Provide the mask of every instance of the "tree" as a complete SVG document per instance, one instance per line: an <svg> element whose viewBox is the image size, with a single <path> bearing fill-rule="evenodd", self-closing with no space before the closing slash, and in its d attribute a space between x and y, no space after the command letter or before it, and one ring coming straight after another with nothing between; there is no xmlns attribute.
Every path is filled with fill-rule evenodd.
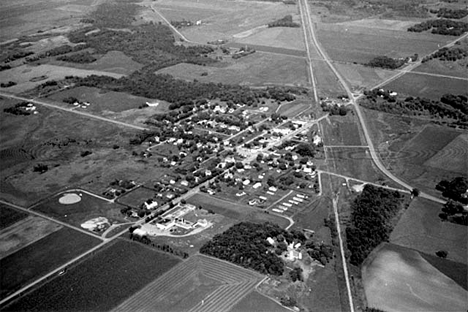
<svg viewBox="0 0 468 312"><path fill-rule="evenodd" d="M305 143L301 143L296 147L295 152L301 156L305 157L307 156L314 157L315 153L314 149L313 148L310 144Z"/></svg>
<svg viewBox="0 0 468 312"><path fill-rule="evenodd" d="M413 188L411 192L412 196L417 197L420 195L420 190L416 188Z"/></svg>
<svg viewBox="0 0 468 312"><path fill-rule="evenodd" d="M439 250L441 251L437 251L436 254L438 257L442 258L446 258L448 254L448 252L444 250Z"/></svg>

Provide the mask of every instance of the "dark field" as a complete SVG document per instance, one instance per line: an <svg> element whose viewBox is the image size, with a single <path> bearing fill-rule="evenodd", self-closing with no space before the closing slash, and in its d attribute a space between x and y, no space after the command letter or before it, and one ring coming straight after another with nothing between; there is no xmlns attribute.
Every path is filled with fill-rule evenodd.
<svg viewBox="0 0 468 312"><path fill-rule="evenodd" d="M201 205L203 209L212 210L216 213L221 214L229 218L241 221L247 221L260 223L269 221L278 225L283 228L287 227L290 223L287 219L274 215L265 213L264 211L260 209L237 204L223 200L203 194L196 194L188 199L187 202L194 205L199 206Z"/></svg>
<svg viewBox="0 0 468 312"><path fill-rule="evenodd" d="M0 230L4 229L17 222L27 217L28 215L27 213L23 212L10 208L4 204L0 204Z"/></svg>
<svg viewBox="0 0 468 312"><path fill-rule="evenodd" d="M248 311L265 312L285 312L289 311L289 310L272 300L256 291L253 291L245 297L230 310L230 312L244 312Z"/></svg>
<svg viewBox="0 0 468 312"><path fill-rule="evenodd" d="M63 228L39 240L0 260L1 278L0 297L4 298L10 294L36 279L42 276L98 244L99 240L88 235L73 230L68 228Z"/></svg>
<svg viewBox="0 0 468 312"><path fill-rule="evenodd" d="M140 187L127 193L123 196L119 197L118 202L121 204L130 206L135 208L139 208L140 205L144 203L147 199L152 198L153 198L156 193L155 191L144 187Z"/></svg>
<svg viewBox="0 0 468 312"><path fill-rule="evenodd" d="M466 290L468 290L468 272L466 263L461 263L452 261L438 257L435 255L427 254L420 251L420 255L433 266L461 286Z"/></svg>
<svg viewBox="0 0 468 312"><path fill-rule="evenodd" d="M28 294L5 308L9 311L108 311L177 264L180 260L170 256L151 249L141 244L122 240L117 240L104 249L99 251L92 257L74 267L70 268L66 274L52 280L40 288Z"/></svg>
<svg viewBox="0 0 468 312"><path fill-rule="evenodd" d="M442 222L438 216L441 211L442 205L422 198L418 198L412 201L411 205L406 210L390 235L390 242L406 247L414 249L431 255L440 250L446 250L448 253L447 259L461 263L467 263L467 251L468 233L465 226L455 224L447 222Z"/></svg>

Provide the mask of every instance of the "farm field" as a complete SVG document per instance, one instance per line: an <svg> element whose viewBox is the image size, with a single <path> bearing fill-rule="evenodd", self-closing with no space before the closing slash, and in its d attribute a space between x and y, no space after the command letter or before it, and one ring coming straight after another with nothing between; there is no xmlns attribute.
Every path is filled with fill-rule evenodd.
<svg viewBox="0 0 468 312"><path fill-rule="evenodd" d="M442 46L455 39L449 36L443 36L427 34L413 33L401 30L371 28L352 25L345 23L341 24L323 23L319 23L317 29L318 39L326 51L330 58L336 61L349 62L366 63L375 57L384 55L392 58L412 56L416 53L421 56L431 53L438 49L438 45Z"/></svg>
<svg viewBox="0 0 468 312"><path fill-rule="evenodd" d="M447 222L442 222L438 216L441 211L442 205L422 198L416 198L406 210L390 235L390 242L396 244L406 247L415 249L431 255L440 250L444 250L448 251L447 259L462 263L467 263L467 250L468 234L465 226L455 224Z"/></svg>
<svg viewBox="0 0 468 312"><path fill-rule="evenodd" d="M1 42L13 39L20 36L33 33L39 31L49 30L55 27L59 28L69 26L70 24L77 23L84 14L89 11L90 6L94 1L92 0L76 1L61 0L50 2L42 2L38 3L29 1L19 1L7 0L2 2L1 6L0 39Z"/></svg>
<svg viewBox="0 0 468 312"><path fill-rule="evenodd" d="M371 89L376 85L385 80L389 78L395 74L393 71L384 69L367 67L362 65L358 65L346 63L335 62L334 65L340 73L344 79L348 82L352 90Z"/></svg>
<svg viewBox="0 0 468 312"><path fill-rule="evenodd" d="M349 114L346 116L338 116L340 117L331 116L325 120L321 123L323 131L322 135L325 146L330 145L334 146L338 145L355 146L359 146L363 145L361 138L361 132L359 128L358 123L354 115Z"/></svg>
<svg viewBox="0 0 468 312"><path fill-rule="evenodd" d="M108 311L163 274L180 262L177 258L161 253L139 243L118 239L75 266L70 267L65 275L53 279L41 287L29 293L6 307L7 310L22 311L28 310L53 311L63 311L67 310L82 311Z"/></svg>
<svg viewBox="0 0 468 312"><path fill-rule="evenodd" d="M283 48L288 49L302 51L305 57L305 48L303 35L301 27L294 28L288 27L274 27L272 28L263 28L259 31L245 37L237 35L235 41L236 43L241 44L256 45L279 48ZM300 23L300 18L297 18L296 22ZM294 15L293 18L294 21Z"/></svg>
<svg viewBox="0 0 468 312"><path fill-rule="evenodd" d="M395 80L386 85L385 88L395 91L399 93L411 96L417 96L427 98L434 100L439 100L443 94L448 94L461 95L466 93L467 80L447 78L413 73L410 72Z"/></svg>
<svg viewBox="0 0 468 312"><path fill-rule="evenodd" d="M210 0L202 1L195 3L191 3L184 1L173 1L174 5L183 6L186 10L190 7L196 6L198 8L221 9L224 13L207 18L200 26L182 29L182 33L190 40L201 43L222 39L235 42L238 37L244 39L262 31L268 23L281 18L289 14L293 15L297 13L297 7L281 3L259 2L239 2L221 1L217 2ZM291 39L285 38L285 47ZM300 34L300 27L297 32ZM302 38L297 38L302 41Z"/></svg>
<svg viewBox="0 0 468 312"><path fill-rule="evenodd" d="M258 52L270 53L275 54L279 54L284 56L288 56L302 58L306 58L306 52L302 50L297 50L289 48L277 47L265 45L261 45L252 40L253 43L247 44L236 42L229 42L223 45L224 47L229 48L239 49L247 46L254 49Z"/></svg>
<svg viewBox="0 0 468 312"><path fill-rule="evenodd" d="M16 222L8 227L1 230L0 233L0 259L4 258L9 255L26 246L33 243L54 232L59 230L63 227L58 224L42 218L34 216L30 216ZM5 209L2 206L0 209Z"/></svg>
<svg viewBox="0 0 468 312"><path fill-rule="evenodd" d="M89 102L90 104L86 109L87 112L94 113L101 115L114 115L111 113L120 113L131 110L137 110L139 106L148 102L152 102L156 101L161 103L156 107L147 107L141 111L148 111L148 117L156 113L160 113L168 111L168 103L142 97L135 96L122 92L104 91L98 88L86 87L78 87L55 93L47 98L49 98L57 102L62 106L70 108L75 108L72 104L63 103L62 100L69 97L73 97L85 102ZM75 110L84 110L84 109L76 107Z"/></svg>
<svg viewBox="0 0 468 312"><path fill-rule="evenodd" d="M260 279L262 275L229 263L201 255L194 255L144 288L119 306L115 311L135 311L148 310L165 312L190 311L227 311L253 289L255 285Z"/></svg>
<svg viewBox="0 0 468 312"><path fill-rule="evenodd" d="M58 194L32 208L33 210L41 212L51 217L78 227L88 220L99 217L106 217L111 224L124 222L126 221L120 210L123 206L114 203L88 194L79 190L75 191L70 191ZM71 204L62 204L58 200L66 194L79 194L81 199L79 202Z"/></svg>
<svg viewBox="0 0 468 312"><path fill-rule="evenodd" d="M417 67L413 72L419 72L433 74L444 75L463 78L468 79L468 74L466 70L466 65L455 62L449 61L431 60L424 63Z"/></svg>
<svg viewBox="0 0 468 312"><path fill-rule="evenodd" d="M375 250L367 260L362 269L363 280L368 306L387 311L461 311L466 309L466 302L467 292L453 281L432 266L415 251L410 250L390 244L384 244L379 250Z"/></svg>
<svg viewBox="0 0 468 312"><path fill-rule="evenodd" d="M228 311L231 312L244 312L248 311L267 312L288 312L289 310L272 300L256 291L252 291L239 302Z"/></svg>
<svg viewBox="0 0 468 312"><path fill-rule="evenodd" d="M255 53L236 60L230 60L226 61L225 66L202 66L191 64L183 63L159 70L157 73L172 75L177 78L191 81L195 79L201 82L219 82L227 84L256 85L284 85L305 86L309 85L305 63L304 59L290 56L282 55L259 53Z"/></svg>
<svg viewBox="0 0 468 312"><path fill-rule="evenodd" d="M0 71L0 81L10 81L14 76L14 81L18 84L9 88L8 87L8 92L16 94L21 93L34 88L39 85L51 80L61 80L68 76L76 76L83 77L91 75L103 75L118 78L122 77L123 75L104 71L80 69L54 65L44 64L39 66L23 65L8 70ZM37 78L43 76L47 76L47 79L36 81L31 81L31 79Z"/></svg>
<svg viewBox="0 0 468 312"><path fill-rule="evenodd" d="M194 205L199 206L201 205L203 209L207 210L211 209L216 213L221 214L229 218L239 221L262 222L267 222L267 221L278 224L280 227L284 228L289 225L289 220L275 215L265 213L264 211L259 209L237 204L204 194L199 193L187 199L187 202Z"/></svg>
<svg viewBox="0 0 468 312"><path fill-rule="evenodd" d="M468 267L466 263L455 262L453 261L441 258L435 255L428 254L421 252L418 253L428 262L437 269L450 278L463 288L468 291Z"/></svg>
<svg viewBox="0 0 468 312"><path fill-rule="evenodd" d="M5 205L0 203L0 231L1 231L18 222L27 217L28 217L28 214L24 212L11 208Z"/></svg>
<svg viewBox="0 0 468 312"><path fill-rule="evenodd" d="M93 247L97 245L101 241L95 238L68 228L63 228L46 236L39 240L0 260L0 266L2 269L0 293L0 298L4 298L8 295L63 264Z"/></svg>
<svg viewBox="0 0 468 312"><path fill-rule="evenodd" d="M296 116L300 113L305 111L308 107L311 107L312 103L312 102L311 98L306 100L297 100L293 102L284 104L281 105L276 111L278 114L286 116L290 118Z"/></svg>
<svg viewBox="0 0 468 312"><path fill-rule="evenodd" d="M468 134L464 133L459 135L448 144L436 154L424 163L425 167L426 166L459 173L468 173L468 164L466 160L468 157ZM447 161L448 158L451 161Z"/></svg>

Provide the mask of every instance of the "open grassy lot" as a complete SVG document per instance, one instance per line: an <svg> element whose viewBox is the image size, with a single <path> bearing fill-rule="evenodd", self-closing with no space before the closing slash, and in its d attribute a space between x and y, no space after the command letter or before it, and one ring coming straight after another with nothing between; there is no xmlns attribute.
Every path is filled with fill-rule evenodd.
<svg viewBox="0 0 468 312"><path fill-rule="evenodd" d="M244 312L248 311L267 312L285 312L289 311L289 310L272 300L267 297L256 291L252 291L238 303L228 311L231 312Z"/></svg>
<svg viewBox="0 0 468 312"><path fill-rule="evenodd" d="M21 298L6 307L7 310L18 311L34 310L39 311L108 311L177 264L180 260L167 254L161 253L141 244L118 239L99 251L89 258L75 266L69 268L65 275L57 277L46 284Z"/></svg>
<svg viewBox="0 0 468 312"><path fill-rule="evenodd" d="M333 24L326 23L322 23L317 26L318 39L331 58L336 61L366 63L375 57L384 55L395 58L400 57L407 57L416 53L420 55L426 55L438 49L438 45L443 45L454 39L447 36L441 36L428 34L412 33L405 30L397 30L363 27L358 25L354 25L337 23Z"/></svg>
<svg viewBox="0 0 468 312"><path fill-rule="evenodd" d="M288 226L290 222L286 219L275 215L265 213L264 211L259 209L234 203L207 195L205 194L199 193L187 199L188 203L198 206L202 206L202 208L207 210L211 209L216 213L221 214L229 218L240 221L261 222L267 222L267 221L278 224L280 227L284 228Z"/></svg>
<svg viewBox="0 0 468 312"><path fill-rule="evenodd" d="M60 230L52 233L39 240L0 260L0 267L2 268L0 294L1 298L5 298L6 296L63 264L93 247L97 245L100 241L94 237L66 228ZM6 309L10 311L16 309Z"/></svg>
<svg viewBox="0 0 468 312"><path fill-rule="evenodd" d="M306 100L297 100L290 103L286 103L281 105L276 111L278 114L286 116L290 118L293 117L297 116L299 113L303 112L308 108L310 108L312 99L308 99Z"/></svg>
<svg viewBox="0 0 468 312"><path fill-rule="evenodd" d="M32 209L43 213L61 221L66 222L78 227L86 221L98 217L106 217L112 223L118 223L125 222L124 216L121 214L120 210L123 206L101 199L80 191L74 191L72 192L67 192L56 195L34 207ZM81 195L81 201L73 204L60 204L59 199L65 194L69 194L69 193Z"/></svg>
<svg viewBox="0 0 468 312"><path fill-rule="evenodd" d="M304 59L283 55L256 53L235 60L231 59L227 59L223 66L202 66L184 63L159 70L158 73L165 73L184 80L192 80L196 79L201 82L219 82L229 84L258 85L287 85L308 86L308 81L306 68Z"/></svg>
<svg viewBox="0 0 468 312"><path fill-rule="evenodd" d="M245 37L237 36L235 41L241 44L256 45L280 48L283 48L296 50L303 51L302 55L305 56L305 51L304 40L301 26L297 28L281 27L275 27L273 28L264 28L259 31Z"/></svg>
<svg viewBox="0 0 468 312"><path fill-rule="evenodd" d="M465 80L441 77L412 73L410 72L395 80L386 85L384 88L412 96L417 96L435 100L439 100L441 96L448 93L458 95L467 93L467 81Z"/></svg>
<svg viewBox="0 0 468 312"><path fill-rule="evenodd" d="M27 213L11 208L3 204L0 204L0 231L27 217L28 215Z"/></svg>
<svg viewBox="0 0 468 312"><path fill-rule="evenodd" d="M120 113L124 111L136 109L141 105L147 102L153 102L157 100L130 95L126 93L118 92L109 92L103 91L97 88L85 87L78 87L55 93L48 97L64 106L70 108L75 107L71 104L61 102L66 98L73 97L84 102L89 102L90 104L86 109L88 112L106 115L107 112L116 113ZM148 111L150 115L161 112L166 112L168 109L168 103L157 101L161 103L155 107L148 107L142 110ZM76 110L85 110L81 108L76 108Z"/></svg>
<svg viewBox="0 0 468 312"><path fill-rule="evenodd" d="M331 210L331 201L329 198L321 197L311 203L303 210L292 217L295 221L294 227L312 230L317 232L324 227L324 219L328 217Z"/></svg>
<svg viewBox="0 0 468 312"><path fill-rule="evenodd" d="M0 41L4 41L24 35L26 35L40 31L49 30L55 27L59 28L65 26L69 26L70 24L77 23L82 16L92 8L93 0L75 1L62 0L51 2L45 1L39 3L35 1L25 0L20 1L6 0L1 3Z"/></svg>
<svg viewBox="0 0 468 312"><path fill-rule="evenodd" d="M122 77L124 75L97 70L92 70L80 69L68 67L45 64L37 66L23 65L6 70L0 72L0 82L14 81L18 84L9 88L8 87L8 92L15 93L20 93L34 88L39 85L51 80L60 80L65 78L65 76L74 76L85 77L91 75L103 75L118 78ZM41 77L46 75L47 79L35 81L35 78Z"/></svg>
<svg viewBox="0 0 468 312"><path fill-rule="evenodd" d="M46 236L62 228L62 226L58 224L42 218L34 216L29 216L29 217L22 219L6 228L2 229L0 232L0 260L22 248L41 239Z"/></svg>
<svg viewBox="0 0 468 312"><path fill-rule="evenodd" d="M141 311L146 310L166 312L191 311L205 311L209 309L213 311L227 311L251 291L260 278L259 274L220 260L199 255L195 255L174 268L120 305L115 311Z"/></svg>
<svg viewBox="0 0 468 312"><path fill-rule="evenodd" d="M467 263L467 250L468 234L465 226L455 224L447 222L442 222L438 216L441 211L442 205L422 198L416 198L411 204L407 210L406 210L391 234L390 238L390 242L427 253L433 255L440 250L444 250L448 251L448 255L447 259L463 263Z"/></svg>
<svg viewBox="0 0 468 312"><path fill-rule="evenodd" d="M326 150L328 165L328 169L333 172L365 181L374 182L374 183L385 182L387 178L381 174L375 166L367 149L361 148L347 148L336 147L332 148L327 148Z"/></svg>
<svg viewBox="0 0 468 312"><path fill-rule="evenodd" d="M5 101L0 101L0 130L2 134L0 138L2 148L1 155L0 177L2 181L1 193L3 198L20 205L27 206L46 196L63 190L65 186L73 187L81 185L94 190L99 194L103 192L110 182L117 178L122 179L151 179L152 171L148 169L148 164L139 162L137 158L133 157L128 149L128 141L134 134L136 130L121 127L108 122L100 121L68 112L37 106L38 115L20 116L4 113L2 109L14 105ZM47 172L42 173L34 172L34 167L38 164L44 164L48 166ZM89 151L93 154L84 157L80 156L83 151Z"/></svg>
<svg viewBox="0 0 468 312"><path fill-rule="evenodd" d="M364 140L361 140L361 132L356 121L356 116L349 114L346 116L331 116L325 120L321 123L324 133L322 134L325 145L339 145L360 146Z"/></svg>
<svg viewBox="0 0 468 312"><path fill-rule="evenodd" d="M326 62L319 60L321 61L312 61L312 66L315 74L314 74L317 84L318 92L319 96L326 97L337 97L341 95L346 95L346 91L344 90L342 86L339 82L338 79Z"/></svg>
<svg viewBox="0 0 468 312"><path fill-rule="evenodd" d="M119 197L117 201L121 204L137 208L139 208L141 204L147 200L147 199L152 198L157 194L154 190L144 187L139 187L129 192L124 195L120 197Z"/></svg>
<svg viewBox="0 0 468 312"><path fill-rule="evenodd" d="M418 252L390 244L384 244L380 250L376 250L366 261L362 269L363 280L368 306L387 311L461 311L466 309L466 291L449 278L436 269L420 256Z"/></svg>

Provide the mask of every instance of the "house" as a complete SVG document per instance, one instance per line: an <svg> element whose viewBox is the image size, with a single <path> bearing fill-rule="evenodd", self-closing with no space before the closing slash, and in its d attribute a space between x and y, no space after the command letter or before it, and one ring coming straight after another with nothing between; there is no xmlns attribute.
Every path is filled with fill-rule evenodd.
<svg viewBox="0 0 468 312"><path fill-rule="evenodd" d="M251 200L247 203L251 206L256 205L258 201L256 200L258 199L253 199Z"/></svg>
<svg viewBox="0 0 468 312"><path fill-rule="evenodd" d="M183 180L179 183L183 186L189 187L187 186L189 186L189 182L187 180Z"/></svg>
<svg viewBox="0 0 468 312"><path fill-rule="evenodd" d="M250 184L250 180L248 179L245 180L241 183L246 186Z"/></svg>
<svg viewBox="0 0 468 312"><path fill-rule="evenodd" d="M266 239L267 241L270 245L274 245L275 243L274 239L270 237L269 237Z"/></svg>
<svg viewBox="0 0 468 312"><path fill-rule="evenodd" d="M208 170L208 168L205 172L205 176L208 177L212 176L212 174L211 170Z"/></svg>
<svg viewBox="0 0 468 312"><path fill-rule="evenodd" d="M319 135L315 135L313 138L313 143L314 145L318 145L318 144L322 143L322 139Z"/></svg>
<svg viewBox="0 0 468 312"><path fill-rule="evenodd" d="M195 227L199 226L202 227L207 227L208 225L208 221L205 219L200 219L192 226Z"/></svg>
<svg viewBox="0 0 468 312"><path fill-rule="evenodd" d="M262 186L263 185L259 182L258 182L254 184L253 187L255 189L256 189Z"/></svg>
<svg viewBox="0 0 468 312"><path fill-rule="evenodd" d="M143 237L147 236L148 233L144 230L140 228L138 228L136 229L132 232L133 237L134 236Z"/></svg>

